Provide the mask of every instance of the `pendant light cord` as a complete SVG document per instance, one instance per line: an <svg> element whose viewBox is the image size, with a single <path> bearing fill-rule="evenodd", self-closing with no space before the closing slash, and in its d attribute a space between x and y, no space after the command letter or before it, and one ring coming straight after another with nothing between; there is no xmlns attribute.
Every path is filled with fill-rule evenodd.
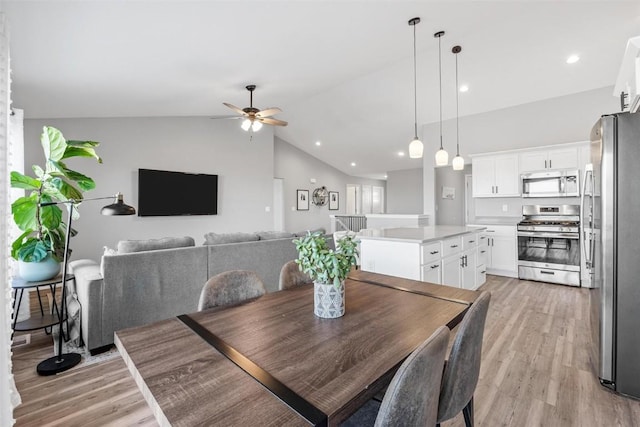
<svg viewBox="0 0 640 427"><path fill-rule="evenodd" d="M459 157L459 96L458 73L458 55L456 52L455 57L455 76L456 98L456 138L457 152L456 156Z"/></svg>
<svg viewBox="0 0 640 427"><path fill-rule="evenodd" d="M416 45L416 24L413 25L414 34L413 35L414 43L413 47L414 63L414 125L415 139L418 140L417 131L417 78Z"/></svg>
<svg viewBox="0 0 640 427"><path fill-rule="evenodd" d="M440 150L443 150L442 124L442 78L441 55L441 36L442 35L438 36L439 52L439 95L440 117L440 140L441 144L440 146Z"/></svg>

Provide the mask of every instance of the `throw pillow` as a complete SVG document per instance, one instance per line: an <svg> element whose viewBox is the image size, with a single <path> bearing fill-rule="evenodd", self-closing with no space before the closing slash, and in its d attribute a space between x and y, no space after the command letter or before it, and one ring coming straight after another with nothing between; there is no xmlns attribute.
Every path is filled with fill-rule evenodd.
<svg viewBox="0 0 640 427"><path fill-rule="evenodd" d="M213 232L211 232L204 235L205 240L204 245L211 245L233 243L256 241L259 240L259 236L254 233L243 233L239 232L235 233L218 234Z"/></svg>
<svg viewBox="0 0 640 427"><path fill-rule="evenodd" d="M158 239L138 240L126 240L118 242L117 250L118 254L122 254L146 251L155 250L159 250L195 246L195 240L191 237L186 236L184 237L167 237Z"/></svg>

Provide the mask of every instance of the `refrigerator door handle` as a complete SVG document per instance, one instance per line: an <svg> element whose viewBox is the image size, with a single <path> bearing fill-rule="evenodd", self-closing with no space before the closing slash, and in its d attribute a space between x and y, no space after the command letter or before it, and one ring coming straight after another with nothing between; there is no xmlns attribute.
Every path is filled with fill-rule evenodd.
<svg viewBox="0 0 640 427"><path fill-rule="evenodd" d="M589 206L588 222L589 232L589 250L587 250L586 239L587 241L587 232L585 228L585 203L588 178L593 179L593 164L587 164L585 168L583 183L583 187L581 195L581 202L582 216L581 220L583 231L584 240L583 249L586 264L588 269L591 269L591 251L593 228L593 216L592 212L593 208L593 184L591 187L591 192Z"/></svg>

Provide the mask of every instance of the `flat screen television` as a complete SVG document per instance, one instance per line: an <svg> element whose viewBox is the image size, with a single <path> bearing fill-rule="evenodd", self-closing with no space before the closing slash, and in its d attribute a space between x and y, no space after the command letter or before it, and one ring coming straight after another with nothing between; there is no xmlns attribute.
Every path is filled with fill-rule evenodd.
<svg viewBox="0 0 640 427"><path fill-rule="evenodd" d="M191 215L217 215L217 200L218 176L214 175L145 169L138 169L138 216L168 216Z"/></svg>

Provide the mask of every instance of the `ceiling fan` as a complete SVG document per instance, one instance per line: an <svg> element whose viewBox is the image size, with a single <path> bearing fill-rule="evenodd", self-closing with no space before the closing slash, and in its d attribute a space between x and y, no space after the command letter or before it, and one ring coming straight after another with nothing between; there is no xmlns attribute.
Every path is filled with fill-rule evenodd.
<svg viewBox="0 0 640 427"><path fill-rule="evenodd" d="M243 109L241 109L231 104L225 102L224 105L239 114L240 114L239 119L244 118L244 120L241 126L243 130L248 131L250 130L257 131L261 129L263 124L279 126L287 126L287 122L269 117L282 111L280 108L272 107L262 110L253 107L253 92L256 88L256 85L247 85L246 88L250 93L250 106Z"/></svg>

